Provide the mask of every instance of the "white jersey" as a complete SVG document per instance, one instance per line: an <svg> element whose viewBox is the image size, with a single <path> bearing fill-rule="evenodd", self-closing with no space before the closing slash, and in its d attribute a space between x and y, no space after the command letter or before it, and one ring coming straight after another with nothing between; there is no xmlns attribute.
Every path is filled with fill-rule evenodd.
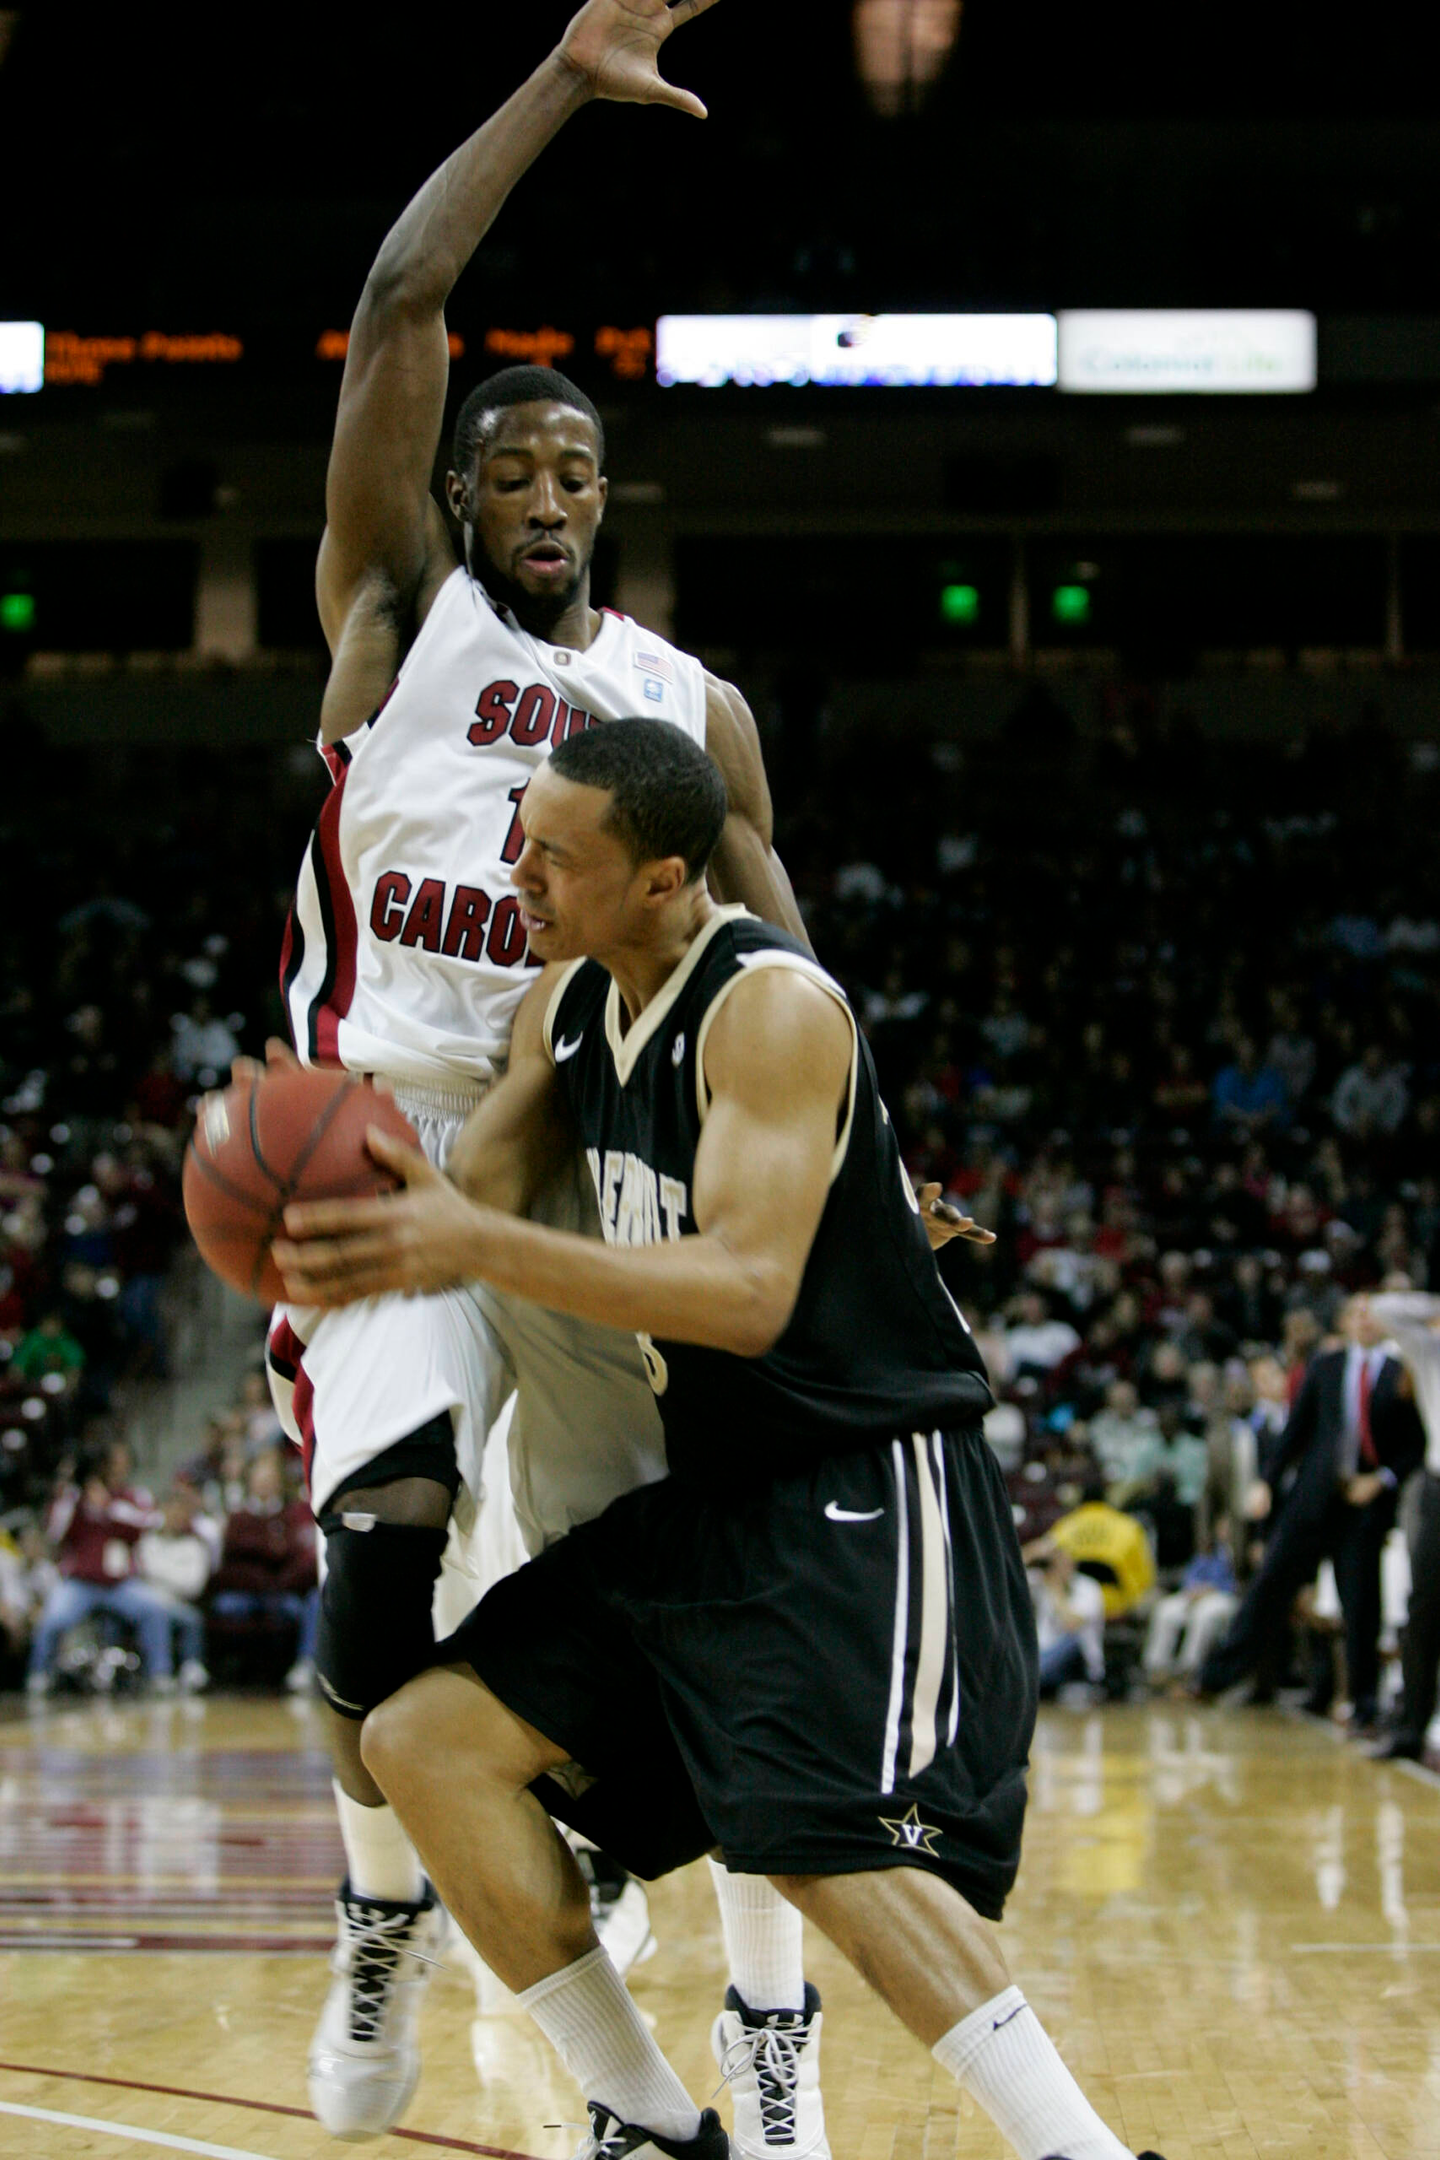
<svg viewBox="0 0 1440 2160"><path fill-rule="evenodd" d="M334 782L302 866L282 956L282 992L297 1053L306 1065L335 1065L400 1081L486 1084L504 1069L515 1010L535 973L510 876L524 843L518 808L529 781L554 744L599 721L636 715L672 721L703 746L706 734L706 680L700 663L626 617L606 609L596 638L585 652L553 646L527 633L461 567L444 583L382 706L370 722L323 752Z"/></svg>

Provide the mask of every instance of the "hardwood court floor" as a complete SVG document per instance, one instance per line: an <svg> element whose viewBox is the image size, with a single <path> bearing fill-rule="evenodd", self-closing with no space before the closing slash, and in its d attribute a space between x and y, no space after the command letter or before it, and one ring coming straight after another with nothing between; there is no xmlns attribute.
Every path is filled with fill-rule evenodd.
<svg viewBox="0 0 1440 2160"><path fill-rule="evenodd" d="M1153 2144L1171 2160L1411 2160L1440 2153L1440 1784L1359 1758L1319 1726L1261 1712L1219 1714L1126 1708L1045 1714L1037 1744L1025 1862L1006 1931L1013 1968L1096 2103L1134 2148ZM306 2112L303 2059L322 1990L339 1853L326 1772L306 1706L258 1701L25 1708L0 1706L0 2152L17 2160L127 2160L156 2149L284 2160L339 2153ZM380 2160L434 2151L565 2156L579 2144L580 2104L523 2017L476 2018L472 1984L460 1970L438 1973L424 2009L425 2074L403 2131L367 2148ZM1000 2139L826 1947L815 1942L810 1969L826 1996L825 2083L835 2160L999 2160ZM703 1869L659 1885L651 1899L660 1952L633 1976L635 1993L698 2099L717 2084L706 2040L722 1980L718 1922Z"/></svg>

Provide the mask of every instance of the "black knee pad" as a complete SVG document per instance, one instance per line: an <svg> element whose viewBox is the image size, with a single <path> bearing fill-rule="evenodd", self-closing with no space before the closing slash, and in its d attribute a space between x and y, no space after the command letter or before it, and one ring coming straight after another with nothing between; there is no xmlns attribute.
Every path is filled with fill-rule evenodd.
<svg viewBox="0 0 1440 2160"><path fill-rule="evenodd" d="M340 1715L359 1721L430 1663L435 1645L431 1603L447 1535L446 1530L385 1522L367 1513L346 1511L342 1505L319 1518L326 1537L326 1565L315 1657L316 1674L326 1699Z"/></svg>

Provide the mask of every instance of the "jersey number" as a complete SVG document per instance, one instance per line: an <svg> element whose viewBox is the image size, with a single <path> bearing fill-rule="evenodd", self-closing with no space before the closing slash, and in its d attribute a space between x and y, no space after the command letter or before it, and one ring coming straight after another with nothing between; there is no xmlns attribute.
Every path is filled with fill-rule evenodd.
<svg viewBox="0 0 1440 2160"><path fill-rule="evenodd" d="M669 1378L667 1362L647 1333L637 1333L637 1338L649 1383L655 1396L662 1396L667 1391Z"/></svg>

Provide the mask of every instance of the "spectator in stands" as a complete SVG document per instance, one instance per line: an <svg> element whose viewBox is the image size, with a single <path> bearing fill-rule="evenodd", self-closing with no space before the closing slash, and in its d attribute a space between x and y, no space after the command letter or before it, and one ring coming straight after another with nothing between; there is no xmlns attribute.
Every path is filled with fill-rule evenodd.
<svg viewBox="0 0 1440 2160"><path fill-rule="evenodd" d="M33 1385L58 1374L67 1392L73 1392L78 1387L85 1363L83 1347L66 1328L63 1314L57 1308L46 1312L36 1325L23 1336L14 1352L12 1370L17 1378Z"/></svg>
<svg viewBox="0 0 1440 2160"><path fill-rule="evenodd" d="M1231 1138L1246 1138L1263 1131L1283 1126L1288 1120L1288 1106L1284 1082L1276 1068L1260 1063L1252 1037L1243 1034L1235 1043L1233 1060L1218 1071L1212 1087L1212 1107L1216 1128Z"/></svg>
<svg viewBox="0 0 1440 2160"><path fill-rule="evenodd" d="M175 1072L183 1080L204 1087L213 1087L221 1076L227 1073L241 1046L231 1024L214 1013L207 997L201 996L195 999L189 1011L174 1016L171 1023L174 1039L172 1061Z"/></svg>
<svg viewBox="0 0 1440 2160"><path fill-rule="evenodd" d="M1331 1105L1331 1115L1342 1132L1361 1142L1387 1138L1395 1134L1405 1118L1409 1099L1405 1073L1399 1065L1388 1063L1382 1045L1371 1043L1358 1061L1347 1068L1336 1085Z"/></svg>
<svg viewBox="0 0 1440 2160"><path fill-rule="evenodd" d="M1195 1549L1199 1508L1206 1488L1210 1455L1208 1440L1187 1427L1179 1406L1167 1401L1156 1414L1156 1428L1137 1452L1132 1481L1114 1496L1124 1509L1144 1514L1153 1530L1157 1563L1163 1568L1179 1567L1188 1562Z"/></svg>
<svg viewBox="0 0 1440 2160"><path fill-rule="evenodd" d="M1118 1619L1144 1602L1156 1581L1154 1557L1143 1525L1134 1517L1108 1504L1098 1477L1083 1483L1078 1503L1055 1522L1043 1540L1021 1548L1027 1564L1048 1559L1051 1550L1058 1547L1070 1553L1079 1567L1102 1587L1106 1619Z"/></svg>
<svg viewBox="0 0 1440 2160"><path fill-rule="evenodd" d="M1314 1079L1318 1050L1314 1038L1303 1029L1298 1001L1288 993L1276 992L1271 999L1274 1028L1264 1054L1264 1064L1279 1074L1286 1090L1287 1100L1292 1112L1301 1105Z"/></svg>
<svg viewBox="0 0 1440 2160"><path fill-rule="evenodd" d="M1081 1336L1069 1322L1055 1316L1049 1298L1037 1290L1026 1290L1015 1299L1011 1308L1013 1317L1006 1331L1005 1345L1007 1362L1012 1375L1046 1377L1081 1345Z"/></svg>
<svg viewBox="0 0 1440 2160"><path fill-rule="evenodd" d="M282 1460L276 1449L257 1455L249 1465L247 1495L226 1520L222 1555L212 1588L211 1609L218 1620L286 1622L296 1630L296 1653L286 1684L296 1693L308 1690L312 1674L318 1611L316 1543L313 1516L302 1499L286 1496Z"/></svg>
<svg viewBox="0 0 1440 2160"><path fill-rule="evenodd" d="M180 1646L179 1690L183 1693L200 1692L210 1684L204 1659L204 1619L199 1606L216 1561L216 1527L205 1522L199 1492L187 1480L176 1477L159 1523L143 1532L135 1550L139 1577L163 1604ZM162 1682L157 1681L157 1691L166 1692Z"/></svg>
<svg viewBox="0 0 1440 2160"><path fill-rule="evenodd" d="M56 1657L64 1635L97 1612L112 1615L137 1629L144 1672L160 1693L174 1689L169 1613L163 1601L139 1578L134 1552L144 1532L159 1521L148 1494L131 1486L128 1448L117 1441L104 1450L90 1452L55 1494L46 1522L46 1534L57 1556L60 1579L47 1601L33 1639L26 1685L31 1696L47 1695L53 1684Z"/></svg>
<svg viewBox="0 0 1440 2160"><path fill-rule="evenodd" d="M1106 1389L1105 1406L1089 1423L1090 1442L1098 1458L1108 1487L1125 1487L1137 1480L1139 1456L1157 1431L1155 1412L1140 1405L1138 1392L1132 1380L1116 1379Z"/></svg>
<svg viewBox="0 0 1440 2160"><path fill-rule="evenodd" d="M1197 1673L1209 1649L1229 1622L1237 1606L1236 1577L1230 1551L1230 1521L1222 1515L1217 1521L1211 1547L1188 1562L1179 1589L1159 1599L1152 1612L1143 1662L1147 1679L1156 1686L1178 1679L1190 1679Z"/></svg>
<svg viewBox="0 0 1440 2160"><path fill-rule="evenodd" d="M1039 1648L1039 1692L1042 1700L1052 1699L1065 1686L1080 1686L1096 1693L1103 1688L1105 1676L1104 1632L1105 1602L1102 1586L1078 1569L1074 1555L1059 1545L1048 1545L1042 1557L1030 1570Z"/></svg>

